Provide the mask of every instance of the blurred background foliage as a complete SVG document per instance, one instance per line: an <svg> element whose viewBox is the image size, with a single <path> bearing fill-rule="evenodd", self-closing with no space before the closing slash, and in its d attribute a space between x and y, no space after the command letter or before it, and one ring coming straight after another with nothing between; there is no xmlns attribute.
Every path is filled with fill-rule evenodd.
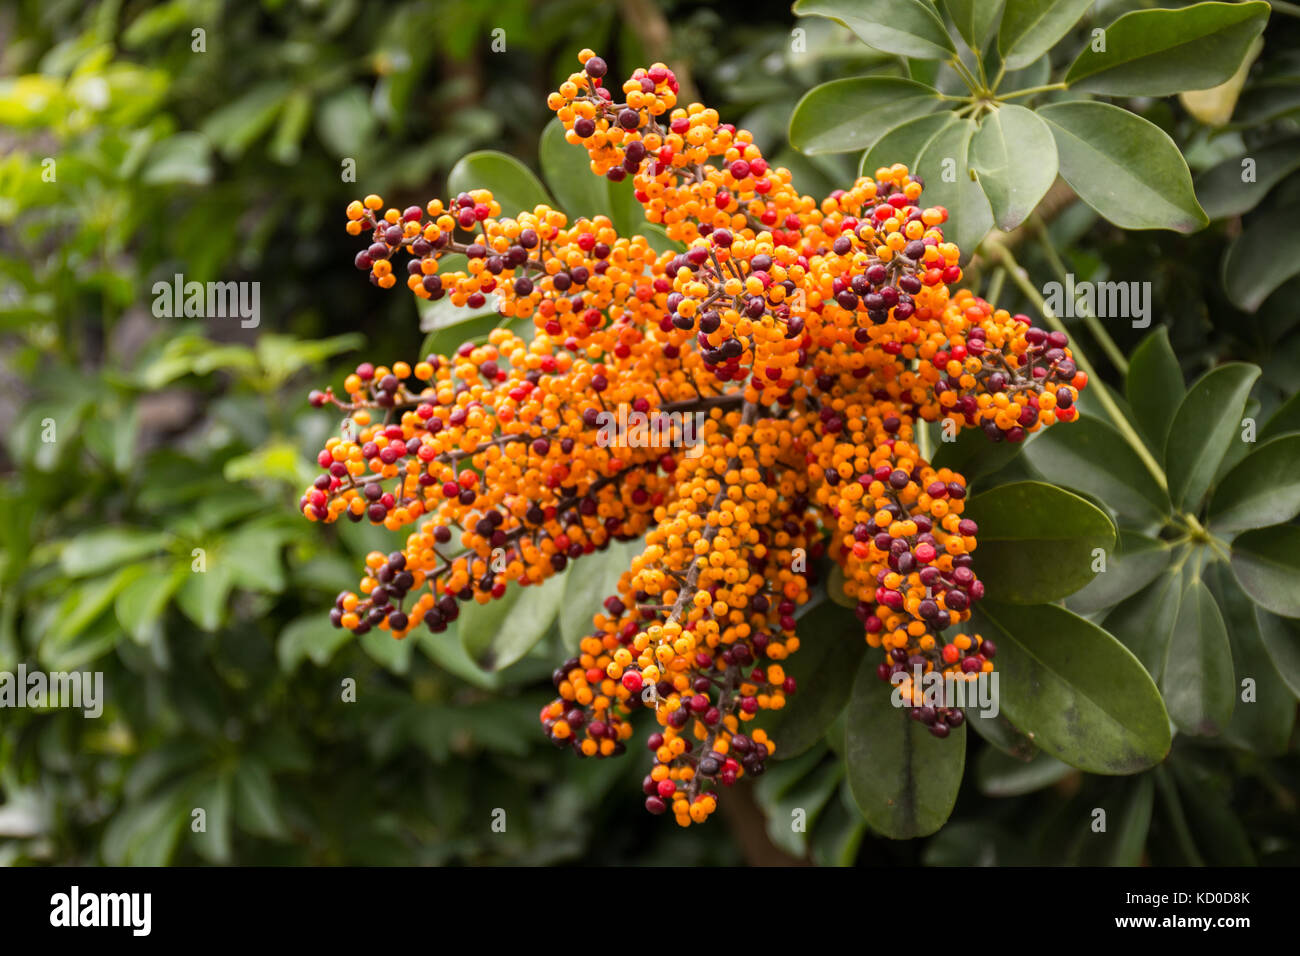
<svg viewBox="0 0 1300 956"><path fill-rule="evenodd" d="M537 167L545 93L572 70L583 46L606 52L615 75L662 58L688 89L746 128L803 189L821 196L856 176L859 154L802 157L785 142L789 114L808 88L841 76L906 70L828 19L794 19L786 3L709 4L670 0L396 0L380 7L355 0L100 2L17 0L0 11L0 531L0 669L103 670L108 703L99 721L68 711L0 710L0 863L482 864L815 862L819 863L1298 862L1292 704L1281 740L1175 745L1177 760L1134 780L1128 842L1097 856L1069 812L1115 784L1039 757L1024 763L974 736L954 819L932 839L900 843L872 837L846 790L838 731L724 801L720 820L687 833L644 813L637 794L648 760L637 746L622 760L587 763L550 749L535 720L574 620L568 607L533 648L503 671L481 672L452 631L397 643L377 632L358 641L329 627L324 612L373 547L389 550L382 528L308 525L294 511L316 450L337 422L306 407L306 391L361 361L411 358L423 335L411 296L378 293L355 272L341 212L348 200L373 191L399 206L440 195L458 158L490 145ZM1223 290L1223 260L1300 259L1291 207L1300 200L1298 161L1266 189L1241 197L1229 174L1249 150L1300 156L1300 20L1273 17L1239 100L1222 120L1179 98L1141 100L1134 107L1171 134L1187 156L1212 225L1199 233L1124 232L1067 199L1043 227L1079 279L1146 280L1187 379L1229 358L1257 362L1265 372L1256 394L1266 414L1295 391L1299 279L1286 278L1249 313ZM154 317L153 283L184 279L261 282L261 325ZM1029 230L1015 248L1037 283L1051 279L1057 264ZM1099 2L1075 31L1078 35L1144 3ZM810 834L789 832L790 807L809 809ZM1120 347L1131 354L1143 333L1112 325ZM993 271L976 259L970 279L986 292ZM191 808L207 811L206 833L191 831ZM356 703L339 700L344 679L356 680ZM1008 282L1002 302L1031 312ZM506 833L491 828L495 808L507 810ZM999 461L1005 479L1030 473ZM40 440L52 419L58 440Z"/></svg>

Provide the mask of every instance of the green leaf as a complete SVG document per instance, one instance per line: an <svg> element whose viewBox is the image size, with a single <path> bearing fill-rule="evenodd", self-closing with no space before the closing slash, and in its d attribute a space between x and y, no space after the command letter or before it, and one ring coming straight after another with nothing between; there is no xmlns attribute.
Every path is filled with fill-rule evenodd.
<svg viewBox="0 0 1300 956"><path fill-rule="evenodd" d="M178 590L176 597L178 606L197 626L206 631L215 631L225 618L227 607L227 598L233 586L232 569L229 563L220 560L220 556L209 553L207 571L189 573Z"/></svg>
<svg viewBox="0 0 1300 956"><path fill-rule="evenodd" d="M547 632L557 615L564 598L566 585L565 574L556 574L540 585L525 587L511 584L502 598L484 604L465 604L459 619L459 633L467 654L485 671L499 671L523 657Z"/></svg>
<svg viewBox="0 0 1300 956"><path fill-rule="evenodd" d="M1163 452L1170 425L1186 391L1179 363L1169 342L1168 329L1162 326L1145 338L1133 353L1126 378L1126 396L1134 418L1148 439L1151 446L1158 454Z"/></svg>
<svg viewBox="0 0 1300 956"><path fill-rule="evenodd" d="M1300 393L1299 391L1281 405L1271 416L1260 431L1257 440L1265 441L1281 435L1293 432L1300 432Z"/></svg>
<svg viewBox="0 0 1300 956"><path fill-rule="evenodd" d="M1040 749L1075 767L1093 773L1117 775L1133 773L1159 763L1168 752L1171 741L1168 717L1156 685L1139 660L1112 636L1098 626L1056 605L1020 606L997 604L986 599L978 606L977 617L990 627L983 633L997 642L1001 708L1013 723L1030 734Z"/></svg>
<svg viewBox="0 0 1300 956"><path fill-rule="evenodd" d="M1081 416L1066 427L1043 429L1025 445L1025 455L1030 465L1049 481L1087 494L1105 503L1119 513L1146 523L1158 520L1169 512L1168 497L1118 431L1099 419L1088 416Z"/></svg>
<svg viewBox="0 0 1300 956"><path fill-rule="evenodd" d="M1184 797L1182 804L1186 811L1190 829L1196 836L1197 846L1212 866L1253 866L1256 862L1248 834L1229 803L1229 794L1223 793L1206 770L1189 760L1182 759L1170 762L1173 774Z"/></svg>
<svg viewBox="0 0 1300 956"><path fill-rule="evenodd" d="M850 788L845 780L839 787L836 798L828 804L812 834L812 845L811 852L814 862L819 866L827 867L832 866L845 867L853 865L862 840L866 833L867 826L853 800Z"/></svg>
<svg viewBox="0 0 1300 956"><path fill-rule="evenodd" d="M210 144L202 134L190 131L177 133L155 144L141 172L141 181L151 185L207 185L212 179L212 164Z"/></svg>
<svg viewBox="0 0 1300 956"><path fill-rule="evenodd" d="M1230 363L1213 368L1194 383L1176 411L1164 448L1164 466L1168 480L1170 497L1175 507L1185 511L1197 511L1230 444L1239 429L1244 408L1251 389L1261 372L1257 366L1244 363Z"/></svg>
<svg viewBox="0 0 1300 956"><path fill-rule="evenodd" d="M131 528L106 527L87 531L68 541L60 553L60 564L64 573L71 577L81 577L100 573L162 551L168 537L164 533Z"/></svg>
<svg viewBox="0 0 1300 956"><path fill-rule="evenodd" d="M944 235L959 245L963 262L967 261L980 242L993 226L993 213L987 197L971 167L970 152L976 125L972 119L961 119L946 125L926 146L917 160L915 171L922 177L926 185L926 203L945 207L949 213Z"/></svg>
<svg viewBox="0 0 1300 956"><path fill-rule="evenodd" d="M981 753L975 762L975 779L981 794L992 797L1008 797L1019 796L1037 791L1053 785L1076 771L1068 765L1042 752L1036 753L1027 761L1010 756L995 748L988 748Z"/></svg>
<svg viewBox="0 0 1300 956"><path fill-rule="evenodd" d="M1160 683L1170 717L1183 733L1205 736L1218 736L1231 720L1234 696L1231 647L1219 608L1208 588L1196 575L1187 582L1182 594L1172 638L1168 645Z"/></svg>
<svg viewBox="0 0 1300 956"><path fill-rule="evenodd" d="M1300 513L1300 434L1288 434L1263 443L1240 462L1220 481L1211 500L1208 513L1211 530L1225 533L1286 523Z"/></svg>
<svg viewBox="0 0 1300 956"><path fill-rule="evenodd" d="M941 440L937 442L933 462L934 468L949 468L962 474L973 487L980 478L996 473L1019 457L1025 447L1024 443L1001 442L991 442L981 429L956 426L954 421L952 441ZM941 437L946 423L951 419L943 419L939 423Z"/></svg>
<svg viewBox="0 0 1300 956"><path fill-rule="evenodd" d="M789 126L789 141L794 148L809 155L857 150L870 146L878 137L903 122L933 110L941 104L940 94L933 88L909 79L889 76L867 76L835 80L815 87L803 96L793 111Z"/></svg>
<svg viewBox="0 0 1300 956"><path fill-rule="evenodd" d="M1300 618L1300 528L1292 525L1279 525L1272 527L1248 531L1238 536L1231 544L1231 565L1243 589L1263 608L1284 617Z"/></svg>
<svg viewBox="0 0 1300 956"><path fill-rule="evenodd" d="M1126 599L1103 619L1103 626L1137 656L1153 679L1160 680L1177 613L1182 591L1182 573L1167 573L1158 577L1148 586Z"/></svg>
<svg viewBox="0 0 1300 956"><path fill-rule="evenodd" d="M1050 50L1074 25L1092 4L1092 0L1006 0L998 35L998 48L1008 69L1018 69L1028 66Z"/></svg>
<svg viewBox="0 0 1300 956"><path fill-rule="evenodd" d="M985 713L979 710L967 710L965 723L990 745L1002 753L1021 762L1030 761L1038 751L1032 740L1009 721L1004 714Z"/></svg>
<svg viewBox="0 0 1300 956"><path fill-rule="evenodd" d="M274 838L284 835L286 827L280 812L275 783L264 764L252 758L246 758L239 763L233 778L233 789L235 817L240 827L249 833L259 836Z"/></svg>
<svg viewBox="0 0 1300 956"><path fill-rule="evenodd" d="M1294 696L1300 698L1300 626L1294 621L1270 613L1256 606L1255 613L1261 639L1276 670Z"/></svg>
<svg viewBox="0 0 1300 956"><path fill-rule="evenodd" d="M807 851L807 836L823 809L834 797L845 774L844 764L838 760L823 762L826 752L823 746L796 760L769 767L753 788L755 799L766 816L766 830L771 841L787 853L801 858Z"/></svg>
<svg viewBox="0 0 1300 956"><path fill-rule="evenodd" d="M894 127L884 134L864 153L859 165L859 175L874 178L877 170L901 163L914 171L919 157L926 147L945 126L957 121L952 111L946 110L910 119Z"/></svg>
<svg viewBox="0 0 1300 956"><path fill-rule="evenodd" d="M857 673L846 713L846 759L848 778L854 798L872 829L892 839L908 839L929 835L942 827L952 812L963 775L966 747L964 722L945 739L935 738L920 722L911 718L906 707L895 707L892 689L878 679L874 660L864 659Z"/></svg>
<svg viewBox="0 0 1300 956"><path fill-rule="evenodd" d="M1245 228L1231 243L1223 259L1223 287L1229 299L1244 311L1255 313L1268 297L1287 280L1300 273L1300 233L1294 226L1300 213L1300 201L1269 206L1252 216Z"/></svg>
<svg viewBox="0 0 1300 956"><path fill-rule="evenodd" d="M575 653L582 638L594 632L593 616L598 613L607 614L602 604L607 597L620 595L619 578L629 570L634 558L644 550L644 541L639 539L631 542L611 542L607 550L594 554L581 564L580 568L567 576L559 617L560 631L566 650Z"/></svg>
<svg viewBox="0 0 1300 956"><path fill-rule="evenodd" d="M944 59L957 52L938 14L924 0L797 0L792 9L797 16L820 16L832 19L849 28L862 42L879 51L917 59Z"/></svg>
<svg viewBox="0 0 1300 956"><path fill-rule="evenodd" d="M974 568L991 599L1020 604L1035 604L1061 599L1093 580L1094 549L1112 549L1117 532L1107 515L1080 497L1042 482L1020 482L998 486L971 499L962 515L978 523Z"/></svg>
<svg viewBox="0 0 1300 956"><path fill-rule="evenodd" d="M231 775L223 773L211 778L196 789L192 796L193 806L186 816L187 820L193 821L193 809L200 808L204 810L204 830L200 832L191 831L191 840L197 853L211 863L223 864L231 862L231 823L233 796L233 783Z"/></svg>
<svg viewBox="0 0 1300 956"><path fill-rule="evenodd" d="M309 659L318 666L326 666L337 650L353 637L353 633L345 628L336 628L330 622L327 614L317 611L293 620L280 634L276 646L278 660L284 673L292 674L304 659Z"/></svg>
<svg viewBox="0 0 1300 956"><path fill-rule="evenodd" d="M1185 233L1197 231L1210 221L1196 200L1187 164L1174 141L1159 127L1124 109L1100 102L1076 101L1044 105L1036 113L1047 122L1056 139L1061 175L1084 202L1114 224L1126 229L1167 229Z"/></svg>
<svg viewBox="0 0 1300 956"><path fill-rule="evenodd" d="M1267 2L1229 3L1205 2L1178 9L1135 10L1125 14L1105 28L1105 50L1101 53L1086 45L1066 72L1065 83L1074 89L1113 96L1168 96L1186 91L1207 89L1224 83L1235 74L1254 39L1261 33L1270 13Z"/></svg>
<svg viewBox="0 0 1300 956"><path fill-rule="evenodd" d="M1096 804L1107 812L1106 830L1100 834L1089 830L1080 845L1077 866L1116 866L1135 867L1141 864L1152 817L1154 802L1155 782L1153 774L1142 774L1131 780L1108 781L1103 796Z"/></svg>
<svg viewBox="0 0 1300 956"><path fill-rule="evenodd" d="M572 220L582 217L592 218L597 215L614 216L610 189L611 183L606 177L594 175L590 170L586 149L569 144L565 139L564 125L555 117L544 128L539 144L539 163L547 184L558 200L559 206Z"/></svg>
<svg viewBox="0 0 1300 956"><path fill-rule="evenodd" d="M1297 698L1273 661L1263 638L1260 617L1265 616L1239 587L1224 564L1216 564L1213 568L1212 586L1223 615L1230 643L1235 701L1232 718L1223 735L1224 741L1253 752L1279 757L1286 752L1295 723ZM1251 687L1251 695L1246 695L1246 686Z"/></svg>
<svg viewBox="0 0 1300 956"><path fill-rule="evenodd" d="M1172 560L1173 548L1166 542L1121 529L1115 550L1107 556L1106 571L1096 576L1092 582L1068 598L1065 603L1074 613L1086 614L1104 611L1117 605L1144 588L1164 572Z"/></svg>
<svg viewBox="0 0 1300 956"><path fill-rule="evenodd" d="M1255 208L1270 192L1274 186L1300 167L1300 137L1293 136L1224 160L1202 173L1196 180L1196 193L1205 211L1212 221L1244 214ZM1250 160L1249 175L1245 163Z"/></svg>
<svg viewBox="0 0 1300 956"><path fill-rule="evenodd" d="M512 156L496 151L476 151L466 155L454 166L448 176L448 189L453 194L479 189L489 189L501 207L501 218L513 218L521 212L532 212L537 205L556 205L533 172Z"/></svg>
<svg viewBox="0 0 1300 956"><path fill-rule="evenodd" d="M851 611L831 601L823 601L797 620L800 661L797 693L788 696L783 709L764 712L762 725L778 745L773 757L778 760L802 754L824 738L830 726L845 707L856 675L867 648L862 624Z"/></svg>
<svg viewBox="0 0 1300 956"><path fill-rule="evenodd" d="M289 86L286 81L264 82L208 116L202 126L202 132L227 160L237 160L254 141L269 128L285 104Z"/></svg>
<svg viewBox="0 0 1300 956"><path fill-rule="evenodd" d="M1056 144L1051 131L1039 117L1029 110L1014 104L1004 104L982 120L971 144L971 164L979 175L979 182L991 205L996 225L1005 232L1014 229L1027 219L1056 179L1058 164Z"/></svg>
<svg viewBox="0 0 1300 956"><path fill-rule="evenodd" d="M973 51L979 52L1002 14L1003 0L942 0L942 4L948 13L959 33Z"/></svg>
<svg viewBox="0 0 1300 956"><path fill-rule="evenodd" d="M404 676L409 672L414 645L414 641L404 638L398 639L388 630L371 630L362 636L359 642L363 651L377 663L393 674Z"/></svg>
<svg viewBox="0 0 1300 956"><path fill-rule="evenodd" d="M146 645L156 636L160 634L160 622L166 606L189 572L183 567L169 568L164 564L149 565L147 570L118 594L114 603L115 614L121 627L137 644Z"/></svg>

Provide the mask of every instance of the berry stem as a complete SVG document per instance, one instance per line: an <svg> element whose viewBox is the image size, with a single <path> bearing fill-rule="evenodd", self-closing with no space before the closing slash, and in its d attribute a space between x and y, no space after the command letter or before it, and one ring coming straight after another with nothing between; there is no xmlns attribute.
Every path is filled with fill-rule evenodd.
<svg viewBox="0 0 1300 956"><path fill-rule="evenodd" d="M1080 369L1099 385L1093 392L1117 428L1155 479L1162 490L1168 490L1168 482L1163 470L1099 380L1094 368L1080 349L1075 348L1074 359ZM991 256L1005 267L1013 283L1038 309L1047 324L1056 330L1065 332L1064 325L1048 306L1040 293L1028 279L1027 273L1005 246L996 239L989 237L984 241L983 246Z"/></svg>

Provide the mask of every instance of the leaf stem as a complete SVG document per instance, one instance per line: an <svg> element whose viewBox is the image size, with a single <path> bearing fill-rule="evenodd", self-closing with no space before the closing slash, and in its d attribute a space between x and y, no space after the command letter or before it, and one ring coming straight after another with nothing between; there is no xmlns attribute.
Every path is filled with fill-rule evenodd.
<svg viewBox="0 0 1300 956"><path fill-rule="evenodd" d="M957 55L949 59L948 63L961 78L971 91L972 94L977 97L984 91L979 82Z"/></svg>
<svg viewBox="0 0 1300 956"><path fill-rule="evenodd" d="M1057 82L1040 86L1027 88L1011 92L998 97L999 100L1009 100L1013 98L1028 96L1040 93L1066 89L1068 85L1063 82Z"/></svg>
<svg viewBox="0 0 1300 956"><path fill-rule="evenodd" d="M1168 490L1168 482L1163 470L1109 394L1086 356L1077 347L1072 351L1075 362L1097 386L1093 391L1097 400L1106 410L1115 425L1163 490ZM999 240L990 237L985 239L982 247L1005 267L1013 283L1038 309L1049 326L1058 331L1065 332L1064 325L1047 305L1042 296L1029 280L1026 271L1021 267L1012 254Z"/></svg>

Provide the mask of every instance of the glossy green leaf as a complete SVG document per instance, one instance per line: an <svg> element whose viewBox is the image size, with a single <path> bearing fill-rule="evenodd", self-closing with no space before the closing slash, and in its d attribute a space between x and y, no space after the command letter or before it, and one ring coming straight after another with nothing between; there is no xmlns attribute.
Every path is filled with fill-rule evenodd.
<svg viewBox="0 0 1300 956"><path fill-rule="evenodd" d="M1300 201L1268 206L1252 216L1243 231L1232 241L1223 259L1223 286L1228 297L1235 305L1248 312L1256 312L1268 297L1287 280L1300 273L1300 232L1293 227L1300 216Z"/></svg>
<svg viewBox="0 0 1300 956"><path fill-rule="evenodd" d="M1047 754L1038 751L1028 762L1012 757L995 748L990 748L983 751L975 761L974 772L976 782L981 794L992 797L1006 797L1019 796L1049 787L1073 773L1075 769Z"/></svg>
<svg viewBox="0 0 1300 956"><path fill-rule="evenodd" d="M1077 866L1120 866L1135 867L1141 865L1153 812L1155 783L1153 774L1141 774L1130 780L1109 781L1096 805L1107 812L1105 832L1094 832L1090 827L1084 831L1077 860Z"/></svg>
<svg viewBox="0 0 1300 956"><path fill-rule="evenodd" d="M935 737L921 724L910 717L907 708L893 706L893 689L878 679L874 660L867 659L859 666L846 716L846 760L848 776L853 795L872 830L894 839L909 839L929 835L944 825L952 811L963 774L966 744L964 723L943 740Z"/></svg>
<svg viewBox="0 0 1300 956"><path fill-rule="evenodd" d="M1265 442L1252 451L1220 480L1211 501L1208 512L1212 531L1226 533L1288 522L1300 512L1300 434L1290 434Z"/></svg>
<svg viewBox="0 0 1300 956"><path fill-rule="evenodd" d="M1111 222L1125 229L1166 229L1182 232L1195 232L1210 221L1197 202L1187 164L1176 144L1163 130L1144 119L1119 107L1099 102L1073 101L1040 106L1036 114L1048 123L1056 139L1061 175L1082 200Z"/></svg>
<svg viewBox="0 0 1300 956"><path fill-rule="evenodd" d="M569 144L566 140L564 127L558 118L553 118L544 129L539 144L539 163L547 185L557 198L559 208L572 220L599 215L613 216L609 179L592 174L586 151L583 147Z"/></svg>
<svg viewBox="0 0 1300 956"><path fill-rule="evenodd" d="M971 709L966 712L966 724L988 743L1002 753L1021 762L1025 762L1033 758L1038 752L1037 747L1027 735L1012 724L1003 713L984 713L977 709Z"/></svg>
<svg viewBox="0 0 1300 956"><path fill-rule="evenodd" d="M1257 440L1264 441L1292 432L1300 432L1300 390L1274 411L1257 436Z"/></svg>
<svg viewBox="0 0 1300 956"><path fill-rule="evenodd" d="M766 830L771 841L787 853L800 858L807 853L807 835L813 830L822 811L834 798L845 772L843 763L837 760L824 761L825 747L819 747L800 758L778 765L771 765L755 785L755 798L767 818Z"/></svg>
<svg viewBox="0 0 1300 956"><path fill-rule="evenodd" d="M1230 363L1213 368L1194 383L1176 411L1164 448L1164 465L1168 481L1170 498L1178 509L1197 511L1230 444L1239 438L1242 414L1251 389L1261 372L1257 366L1241 363Z"/></svg>
<svg viewBox="0 0 1300 956"><path fill-rule="evenodd" d="M974 552L974 568L991 599L1022 604L1035 604L1057 600L1082 588L1093 579L1094 550L1100 548L1108 552L1114 547L1116 532L1111 520L1101 511L1080 497L1042 482L1019 482L996 487L970 500L963 515L978 522L978 546Z"/></svg>
<svg viewBox="0 0 1300 956"><path fill-rule="evenodd" d="M1049 481L1090 495L1106 504L1120 514L1145 522L1156 521L1169 512L1168 497L1118 431L1099 419L1081 415L1078 420L1063 427L1042 430L1026 444L1025 455L1030 465Z"/></svg>
<svg viewBox="0 0 1300 956"><path fill-rule="evenodd" d="M644 542L639 539L631 542L611 542L607 549L587 557L578 569L567 575L559 616L560 632L566 649L575 653L582 638L594 632L593 618L596 613L607 613L602 603L609 597L619 595L619 578L630 569L632 560L644 550Z"/></svg>
<svg viewBox="0 0 1300 956"><path fill-rule="evenodd" d="M1157 577L1147 586L1124 600L1102 620L1104 628L1135 654L1153 678L1159 680L1163 670L1168 646L1176 619L1182 592L1182 573L1167 572Z"/></svg>
<svg viewBox="0 0 1300 956"><path fill-rule="evenodd" d="M1170 565L1174 549L1166 542L1133 532L1121 530L1114 550L1107 555L1105 572L1097 574L1091 583L1066 599L1066 606L1076 613L1085 614L1100 612L1114 607L1150 584Z"/></svg>
<svg viewBox="0 0 1300 956"><path fill-rule="evenodd" d="M998 48L1008 69L1019 69L1031 64L1048 51L1065 35L1092 5L1092 0L1006 0L998 35Z"/></svg>
<svg viewBox="0 0 1300 956"><path fill-rule="evenodd" d="M979 51L1000 19L1004 0L942 0L942 4L948 13L959 33L973 51Z"/></svg>
<svg viewBox="0 0 1300 956"><path fill-rule="evenodd" d="M1222 616L1213 595L1199 577L1193 575L1184 587L1171 640L1168 645L1160 685L1170 717L1183 733L1204 736L1218 736L1227 725L1232 716L1234 693L1231 649Z"/></svg>
<svg viewBox="0 0 1300 956"><path fill-rule="evenodd" d="M161 633L160 624L165 608L189 572L184 567L172 568L162 563L148 566L143 574L122 590L115 598L114 607L117 620L127 634L138 644L147 644L155 636Z"/></svg>
<svg viewBox="0 0 1300 956"><path fill-rule="evenodd" d="M256 759L246 758L240 762L233 779L233 789L235 816L240 828L255 835L274 838L285 834L286 827L280 811L276 785L265 765Z"/></svg>
<svg viewBox="0 0 1300 956"><path fill-rule="evenodd" d="M850 788L845 780L840 786L835 798L829 802L812 833L811 842L811 852L814 862L820 866L833 866L844 867L852 865L868 828L853 800Z"/></svg>
<svg viewBox="0 0 1300 956"><path fill-rule="evenodd" d="M197 853L210 863L223 864L231 862L231 827L233 796L233 784L231 775L224 773L213 776L204 782L192 794L193 806L184 818L192 822L188 828L190 841ZM203 831L193 831L193 809L203 809Z"/></svg>
<svg viewBox="0 0 1300 956"><path fill-rule="evenodd" d="M1300 617L1300 528L1292 525L1280 525L1249 531L1238 536L1231 544L1231 565L1243 589L1263 608L1284 617L1295 618Z"/></svg>
<svg viewBox="0 0 1300 956"><path fill-rule="evenodd" d="M957 243L962 253L962 262L968 261L978 245L994 224L992 208L971 166L971 143L976 131L975 122L969 119L960 119L946 125L926 146L918 158L915 170L926 184L926 201L947 208L948 219L944 227L946 237Z"/></svg>
<svg viewBox="0 0 1300 956"><path fill-rule="evenodd" d="M1223 735L1225 742L1260 754L1279 756L1286 752L1296 720L1297 698L1274 662L1263 637L1260 618L1268 613L1259 611L1249 597L1240 589L1226 564L1216 564L1208 577L1222 612L1231 648L1234 702L1233 716Z"/></svg>
<svg viewBox="0 0 1300 956"><path fill-rule="evenodd" d="M467 653L485 671L501 670L523 657L546 633L555 620L564 599L567 576L556 574L540 585L524 587L511 584L503 597L481 605L476 603L464 605L458 623L462 643Z"/></svg>
<svg viewBox="0 0 1300 956"><path fill-rule="evenodd" d="M1267 652L1278 673L1294 696L1300 698L1300 622L1275 615L1256 606L1255 611L1260 637Z"/></svg>
<svg viewBox="0 0 1300 956"><path fill-rule="evenodd" d="M87 576L118 568L122 565L159 552L165 545L168 536L159 532L123 527L105 527L84 532L67 543L60 555L60 565L64 573L71 577Z"/></svg>
<svg viewBox="0 0 1300 956"><path fill-rule="evenodd" d="M281 633L276 644L277 655L282 671L292 674L304 659L309 659L318 666L326 666L337 651L353 637L353 633L345 628L337 628L332 625L326 613L314 612L292 621Z"/></svg>
<svg viewBox="0 0 1300 956"><path fill-rule="evenodd" d="M1015 725L1023 729L1043 751L1077 768L1098 774L1129 774L1163 761L1171 742L1168 716L1155 684L1139 660L1115 638L1096 625L1056 605L1020 606L997 604L987 600L977 606L982 635L997 642L1001 708Z"/></svg>
<svg viewBox="0 0 1300 956"><path fill-rule="evenodd" d="M1087 44L1070 66L1064 81L1074 89L1114 96L1165 96L1191 90L1204 90L1224 83L1235 74L1252 42L1262 31L1269 15L1269 4L1259 1L1240 3L1205 2L1178 9L1135 10L1125 14L1105 28L1105 52L1100 52Z"/></svg>
<svg viewBox="0 0 1300 956"><path fill-rule="evenodd" d="M797 16L820 16L832 19L849 28L863 42L874 49L907 57L922 59L943 59L957 52L941 19L931 6L922 0L797 0L792 9Z"/></svg>
<svg viewBox="0 0 1300 956"><path fill-rule="evenodd" d="M979 175L979 182L990 203L997 227L1009 232L1028 218L1056 179L1058 162L1055 139L1046 124L1034 112L1014 104L1004 104L982 120L971 142L970 162Z"/></svg>
<svg viewBox="0 0 1300 956"><path fill-rule="evenodd" d="M888 76L867 76L834 80L813 88L797 104L790 119L789 138L793 147L809 155L850 151L868 147L879 137L901 123L932 111L942 103L937 90L912 80Z"/></svg>
<svg viewBox="0 0 1300 956"><path fill-rule="evenodd" d="M894 127L884 134L864 153L859 165L859 175L874 178L877 169L900 163L915 171L918 158L927 146L944 127L957 121L952 111L945 110L910 119Z"/></svg>
<svg viewBox="0 0 1300 956"><path fill-rule="evenodd" d="M554 203L534 173L518 160L504 153L493 151L478 151L467 154L454 166L448 176L448 190L453 194L480 189L492 190L493 198L500 204L502 218L512 218L521 212L531 212L536 206L544 204L554 207Z"/></svg>
<svg viewBox="0 0 1300 956"><path fill-rule="evenodd" d="M1167 328L1162 326L1145 338L1133 353L1125 381L1126 395L1133 417L1148 439L1151 446L1158 454L1163 452L1170 425L1186 391L1179 362L1170 345Z"/></svg>
<svg viewBox="0 0 1300 956"><path fill-rule="evenodd" d="M1196 193L1207 215L1214 221L1243 214L1255 208L1270 192L1273 187L1300 167L1300 137L1293 136L1225 159L1198 176L1195 181Z"/></svg>
<svg viewBox="0 0 1300 956"><path fill-rule="evenodd" d="M947 433L952 435L953 441L942 440L948 419L942 419L939 423L939 440L935 442L936 450L933 457L934 468L949 468L963 475L971 487L978 487L979 479L996 473L1018 458L1022 454L1025 444L1004 441L991 442L981 429L960 427L954 423Z"/></svg>
<svg viewBox="0 0 1300 956"><path fill-rule="evenodd" d="M798 671L798 688L796 693L788 696L784 708L763 714L762 724L778 744L774 757L779 760L802 754L824 738L830 726L847 704L860 663L868 651L861 623L851 611L827 599L797 619L797 631L800 636L799 653L804 664Z"/></svg>

